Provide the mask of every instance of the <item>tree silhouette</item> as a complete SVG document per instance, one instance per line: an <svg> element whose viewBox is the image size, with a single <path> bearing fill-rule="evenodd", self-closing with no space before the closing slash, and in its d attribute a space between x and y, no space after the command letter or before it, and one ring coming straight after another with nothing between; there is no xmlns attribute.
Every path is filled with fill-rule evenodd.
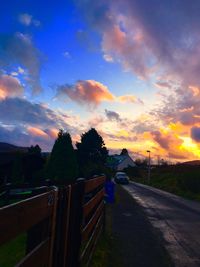
<svg viewBox="0 0 200 267"><path fill-rule="evenodd" d="M71 137L69 133L65 132L61 129L58 134L58 137L55 142L49 159L47 164L46 173L47 178L51 179L59 184L65 184L69 183L73 181L77 178L78 170L77 162L75 152L72 143Z"/></svg>
<svg viewBox="0 0 200 267"><path fill-rule="evenodd" d="M33 183L35 182L41 182L42 179L44 179L44 177L37 177L39 175L36 174L40 173L43 168L45 160L42 158L41 149L37 144L36 146L32 146L28 149L28 153L24 156L23 165L25 180L27 182ZM38 181L35 181L37 180L35 178L36 176Z"/></svg>
<svg viewBox="0 0 200 267"><path fill-rule="evenodd" d="M23 165L23 161L24 153L18 152L17 152L15 156L12 168L11 179L11 183L14 184L19 184L24 182L24 178Z"/></svg>
<svg viewBox="0 0 200 267"><path fill-rule="evenodd" d="M93 127L89 131L81 135L81 142L77 143L76 142L77 151L79 166L80 175L82 175L86 177L96 174L102 171L107 159L108 151L106 147L103 139Z"/></svg>
<svg viewBox="0 0 200 267"><path fill-rule="evenodd" d="M123 148L120 154L121 155L128 155L128 150L125 148Z"/></svg>

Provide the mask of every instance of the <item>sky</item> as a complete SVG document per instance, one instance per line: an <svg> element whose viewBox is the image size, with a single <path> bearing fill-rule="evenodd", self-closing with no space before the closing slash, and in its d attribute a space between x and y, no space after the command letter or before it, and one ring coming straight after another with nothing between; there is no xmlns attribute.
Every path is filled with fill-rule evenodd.
<svg viewBox="0 0 200 267"><path fill-rule="evenodd" d="M97 1L87 0L49 1L13 0L1 2L0 17L0 142L6 142L22 146L27 146L39 144L43 151L51 151L54 142L59 129L63 129L71 134L74 145L80 138L81 134L93 127L101 134L110 153L117 153L123 148L127 148L133 157L147 156L147 150L151 150L151 155L155 158L159 157L169 161L175 162L200 159L200 4L199 0L101 0Z"/></svg>

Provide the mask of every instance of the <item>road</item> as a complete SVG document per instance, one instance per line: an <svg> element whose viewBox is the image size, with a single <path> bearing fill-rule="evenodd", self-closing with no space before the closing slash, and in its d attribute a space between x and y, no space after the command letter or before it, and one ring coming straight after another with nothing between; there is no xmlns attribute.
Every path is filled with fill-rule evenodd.
<svg viewBox="0 0 200 267"><path fill-rule="evenodd" d="M176 267L200 267L200 203L193 201L187 200L169 193L151 187L132 182L128 185L123 186L138 203L144 210L148 218L152 224L163 236L165 246L171 256Z"/></svg>

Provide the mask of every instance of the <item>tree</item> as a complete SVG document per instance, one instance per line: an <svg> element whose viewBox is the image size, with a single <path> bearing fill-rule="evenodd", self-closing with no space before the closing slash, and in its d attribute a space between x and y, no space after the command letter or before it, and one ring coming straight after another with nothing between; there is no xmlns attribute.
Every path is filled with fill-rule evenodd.
<svg viewBox="0 0 200 267"><path fill-rule="evenodd" d="M58 134L58 137L55 142L49 159L47 165L46 172L47 178L48 178L55 181L59 184L66 184L72 182L77 178L78 170L77 162L75 152L72 143L71 137L69 133L62 130L60 130Z"/></svg>
<svg viewBox="0 0 200 267"><path fill-rule="evenodd" d="M32 146L28 149L28 153L24 156L24 161L23 166L25 178L26 182L30 182L33 183L37 182L41 182L42 179L44 179L44 177L38 177L38 174L42 171L44 164L45 161L44 160L41 153L41 149L38 144L37 146ZM36 178L37 176L37 180Z"/></svg>
<svg viewBox="0 0 200 267"><path fill-rule="evenodd" d="M15 156L12 168L11 180L12 184L19 184L24 182L23 164L23 157L24 157L23 153L19 152L17 152Z"/></svg>
<svg viewBox="0 0 200 267"><path fill-rule="evenodd" d="M123 148L120 154L121 155L128 155L128 150L125 148Z"/></svg>
<svg viewBox="0 0 200 267"><path fill-rule="evenodd" d="M96 174L102 171L102 170L105 165L108 153L108 151L106 147L103 139L93 127L89 131L81 135L81 142L77 143L76 142L77 151L79 166L80 175L83 175L84 177L88 177L92 175Z"/></svg>
<svg viewBox="0 0 200 267"><path fill-rule="evenodd" d="M148 159L147 158L141 159L142 158L137 158L135 161L136 165L139 166L144 167L148 165Z"/></svg>

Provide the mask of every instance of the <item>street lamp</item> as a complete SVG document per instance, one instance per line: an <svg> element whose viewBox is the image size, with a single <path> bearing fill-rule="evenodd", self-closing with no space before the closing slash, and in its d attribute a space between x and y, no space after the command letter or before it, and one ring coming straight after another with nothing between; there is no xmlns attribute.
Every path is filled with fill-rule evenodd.
<svg viewBox="0 0 200 267"><path fill-rule="evenodd" d="M149 150L145 151L148 153L149 153L148 164L148 183L150 183L150 166L151 168L150 163L150 155L151 151Z"/></svg>

